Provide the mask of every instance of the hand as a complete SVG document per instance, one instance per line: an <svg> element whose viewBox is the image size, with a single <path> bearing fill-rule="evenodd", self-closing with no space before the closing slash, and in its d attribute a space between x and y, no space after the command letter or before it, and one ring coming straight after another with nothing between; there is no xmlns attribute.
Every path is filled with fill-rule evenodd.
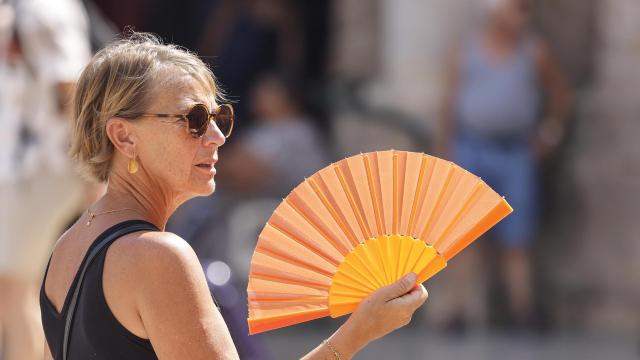
<svg viewBox="0 0 640 360"><path fill-rule="evenodd" d="M342 359L350 359L370 342L383 336L409 323L415 310L426 301L428 294L424 287L420 284L416 285L416 273L409 273L398 281L374 292L362 301L357 309L341 327L329 338L331 346L320 345L301 359L308 360L325 359L336 350Z"/></svg>
<svg viewBox="0 0 640 360"><path fill-rule="evenodd" d="M535 135L532 143L534 152L540 160L547 160L553 156L561 142L564 136L564 128L562 124L553 119L549 119L542 122L536 134Z"/></svg>
<svg viewBox="0 0 640 360"><path fill-rule="evenodd" d="M408 324L411 320L414 313L428 298L428 294L425 288L420 284L416 285L416 273L409 273L398 281L374 292L366 298L362 302L357 309L351 316L347 322L354 327L356 332L362 336L369 342L379 338L395 330Z"/></svg>

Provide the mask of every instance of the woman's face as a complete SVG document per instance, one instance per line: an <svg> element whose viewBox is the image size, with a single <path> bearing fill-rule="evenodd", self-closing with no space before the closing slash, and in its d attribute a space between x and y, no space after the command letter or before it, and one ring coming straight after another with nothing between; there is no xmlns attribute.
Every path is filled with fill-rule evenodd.
<svg viewBox="0 0 640 360"><path fill-rule="evenodd" d="M187 132L188 126L186 122L178 119L150 117L135 121L138 142L136 148L140 169L149 176L149 181L164 191L175 192L188 196L209 195L215 190L215 164L218 160L218 148L224 144L225 138L213 121L207 131L201 138L194 138ZM193 105L200 103L206 105L211 111L217 107L214 95L205 84L198 81L191 75L174 70L166 73L168 80L160 81L155 92L156 96L145 113L154 114L164 113L171 114L187 114Z"/></svg>

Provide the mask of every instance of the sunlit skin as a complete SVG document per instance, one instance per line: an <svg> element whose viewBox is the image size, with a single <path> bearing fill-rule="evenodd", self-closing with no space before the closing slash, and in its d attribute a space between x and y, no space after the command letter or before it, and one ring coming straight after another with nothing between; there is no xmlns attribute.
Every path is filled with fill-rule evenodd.
<svg viewBox="0 0 640 360"><path fill-rule="evenodd" d="M145 118L133 120L114 118L108 121L107 132L115 148L106 195L89 208L94 213L123 209L122 211L96 216L87 227L87 213L60 239L56 246L44 290L57 311L61 310L74 274L91 242L103 231L115 223L134 218L147 220L163 231L169 217L178 206L193 197L212 194L215 189L215 164L218 159L218 148L224 144L225 138L215 125L211 124L205 135L196 140L187 131L187 123L175 119ZM103 284L105 298L113 314L127 330L142 338L151 338L155 351L170 358L180 358L180 353L210 354L209 349L214 347L222 353L233 356L236 352L223 320L211 299L196 255L184 240L168 232L145 232L124 236L109 248L105 262ZM176 74L174 70L163 83L146 112L159 113L185 114L194 103L203 103L213 109L217 106L214 94L188 74ZM128 173L127 164L134 155L140 166L135 174ZM193 335L172 342L163 340L178 337L181 330L188 326ZM169 323L175 326L161 326Z"/></svg>
<svg viewBox="0 0 640 360"><path fill-rule="evenodd" d="M108 194L125 193L136 198L136 202L149 214L156 224L164 224L172 212L181 204L194 196L209 195L215 191L215 164L218 160L218 148L224 144L226 138L213 123L203 138L195 139L187 131L187 123L176 119L154 118L143 118L133 121L115 118L107 123L107 131L117 150L113 160L112 172L109 182ZM146 113L186 114L195 103L203 103L213 110L217 106L214 95L205 85L198 82L187 73L177 76L173 75L170 83L163 84L168 91L160 92ZM127 162L135 157L139 165L139 171L133 175L127 172Z"/></svg>

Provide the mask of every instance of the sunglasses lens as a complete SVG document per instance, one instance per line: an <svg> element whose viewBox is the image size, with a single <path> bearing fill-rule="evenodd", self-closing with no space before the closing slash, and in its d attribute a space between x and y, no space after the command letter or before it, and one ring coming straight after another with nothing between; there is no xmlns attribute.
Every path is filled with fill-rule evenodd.
<svg viewBox="0 0 640 360"><path fill-rule="evenodd" d="M188 124L191 134L195 137L201 137L206 131L208 127L208 123L209 115L207 108L204 106L199 104L194 106L191 110L186 116L188 120Z"/></svg>
<svg viewBox="0 0 640 360"><path fill-rule="evenodd" d="M215 121L217 126L225 137L229 137L233 129L234 116L232 106L227 104L222 104L224 105L219 106L216 112L215 117Z"/></svg>

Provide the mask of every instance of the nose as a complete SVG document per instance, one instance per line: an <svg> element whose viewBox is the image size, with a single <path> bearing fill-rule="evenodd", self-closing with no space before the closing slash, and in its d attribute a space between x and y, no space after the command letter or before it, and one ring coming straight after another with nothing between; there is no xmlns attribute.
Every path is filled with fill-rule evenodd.
<svg viewBox="0 0 640 360"><path fill-rule="evenodd" d="M206 132L203 136L203 141L205 146L209 146L214 145L218 147L222 146L226 142L226 138L213 120L210 120L210 124Z"/></svg>

